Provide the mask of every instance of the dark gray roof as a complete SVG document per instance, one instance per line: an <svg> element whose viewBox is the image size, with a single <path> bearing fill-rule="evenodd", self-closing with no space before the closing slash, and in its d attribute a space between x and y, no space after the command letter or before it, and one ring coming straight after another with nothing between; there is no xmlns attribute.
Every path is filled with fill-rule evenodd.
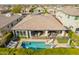
<svg viewBox="0 0 79 59"><path fill-rule="evenodd" d="M8 24L12 22L20 17L21 17L21 15L17 15L7 16L4 14L0 14L0 28L2 28Z"/></svg>

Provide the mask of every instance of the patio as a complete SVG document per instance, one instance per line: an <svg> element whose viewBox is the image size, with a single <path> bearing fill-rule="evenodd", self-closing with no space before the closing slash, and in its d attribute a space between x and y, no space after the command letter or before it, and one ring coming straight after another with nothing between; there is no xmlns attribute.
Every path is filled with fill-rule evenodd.
<svg viewBox="0 0 79 59"><path fill-rule="evenodd" d="M56 37L57 36L57 32L55 31L31 31L31 38L33 39L37 38L35 39L51 39Z"/></svg>

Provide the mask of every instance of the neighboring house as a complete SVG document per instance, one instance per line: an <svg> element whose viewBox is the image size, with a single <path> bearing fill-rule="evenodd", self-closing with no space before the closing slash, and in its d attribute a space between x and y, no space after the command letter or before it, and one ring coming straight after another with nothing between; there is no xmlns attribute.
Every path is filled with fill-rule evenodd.
<svg viewBox="0 0 79 59"><path fill-rule="evenodd" d="M34 14L40 14L44 12L44 8L42 7L37 7L34 11L33 15Z"/></svg>
<svg viewBox="0 0 79 59"><path fill-rule="evenodd" d="M5 42L2 41L7 39L3 39L5 35L7 35L8 32L12 32L11 31L10 29L20 21L22 20L22 16L21 15L17 15L5 14L0 14L0 45L4 44Z"/></svg>
<svg viewBox="0 0 79 59"><path fill-rule="evenodd" d="M69 28L73 31L75 32L79 32L79 8L71 6L66 6L65 8L65 6L61 8L56 11L56 18L57 18L61 21L63 25Z"/></svg>
<svg viewBox="0 0 79 59"><path fill-rule="evenodd" d="M9 12L9 7L7 6L0 6L0 14Z"/></svg>
<svg viewBox="0 0 79 59"><path fill-rule="evenodd" d="M33 38L38 37L36 38L42 37L43 40L43 37L47 37L50 38L48 37L60 34L61 36L65 36L63 35L67 33L65 32L69 30L63 26L54 16L47 14L49 15L29 15L27 16L20 22L12 28L12 31L15 36L22 37Z"/></svg>

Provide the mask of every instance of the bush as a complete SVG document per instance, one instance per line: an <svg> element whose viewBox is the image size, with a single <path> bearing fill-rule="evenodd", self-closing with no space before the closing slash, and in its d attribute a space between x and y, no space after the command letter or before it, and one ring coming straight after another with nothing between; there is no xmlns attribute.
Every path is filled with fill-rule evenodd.
<svg viewBox="0 0 79 59"><path fill-rule="evenodd" d="M3 44L9 41L11 41L9 40L13 37L12 33L8 33L6 34L2 37L3 41L2 39L0 44L2 44L0 46L3 47L5 46Z"/></svg>
<svg viewBox="0 0 79 59"><path fill-rule="evenodd" d="M75 39L79 40L79 36L75 33L72 31L71 30L68 34L68 35L70 38L75 40Z"/></svg>
<svg viewBox="0 0 79 59"><path fill-rule="evenodd" d="M71 48L73 46L74 47L75 46L79 46L79 37L75 32L71 31L68 33L68 34L71 40L72 41L74 42L71 42L70 46L71 44ZM74 44L75 44L76 45L74 45Z"/></svg>
<svg viewBox="0 0 79 59"><path fill-rule="evenodd" d="M14 6L11 10L12 13L20 13L22 9L22 6L21 5L18 5Z"/></svg>

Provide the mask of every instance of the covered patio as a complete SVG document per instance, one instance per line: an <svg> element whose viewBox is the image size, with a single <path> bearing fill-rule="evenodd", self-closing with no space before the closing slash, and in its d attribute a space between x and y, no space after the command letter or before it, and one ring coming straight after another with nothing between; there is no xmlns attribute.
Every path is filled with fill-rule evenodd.
<svg viewBox="0 0 79 59"><path fill-rule="evenodd" d="M44 30L39 31L41 30L36 31L34 30L28 30L30 31L26 30L28 31L19 30L17 31L13 31L14 36L16 37L25 38L38 39L50 39L58 37L56 36L60 37L63 36L61 37L65 37L67 33L66 31L60 31L62 30L56 31Z"/></svg>

